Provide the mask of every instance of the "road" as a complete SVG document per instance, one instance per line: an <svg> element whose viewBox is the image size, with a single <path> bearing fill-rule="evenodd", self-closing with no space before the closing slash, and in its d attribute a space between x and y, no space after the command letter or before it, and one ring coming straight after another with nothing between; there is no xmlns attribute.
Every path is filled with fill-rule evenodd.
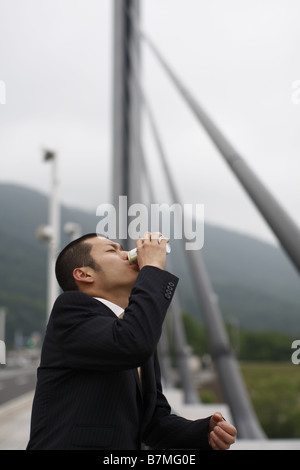
<svg viewBox="0 0 300 470"><path fill-rule="evenodd" d="M8 362L8 365L0 368L0 405L5 403L26 393L35 389L36 380L36 376L37 364L29 362L18 365L10 365Z"/></svg>

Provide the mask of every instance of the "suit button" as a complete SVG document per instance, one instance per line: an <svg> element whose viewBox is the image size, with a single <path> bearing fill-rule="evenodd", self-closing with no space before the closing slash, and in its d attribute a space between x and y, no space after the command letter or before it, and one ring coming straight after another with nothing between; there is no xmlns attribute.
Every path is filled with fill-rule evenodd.
<svg viewBox="0 0 300 470"><path fill-rule="evenodd" d="M170 281L167 285L166 288L164 296L169 300L172 298L175 284L174 283Z"/></svg>

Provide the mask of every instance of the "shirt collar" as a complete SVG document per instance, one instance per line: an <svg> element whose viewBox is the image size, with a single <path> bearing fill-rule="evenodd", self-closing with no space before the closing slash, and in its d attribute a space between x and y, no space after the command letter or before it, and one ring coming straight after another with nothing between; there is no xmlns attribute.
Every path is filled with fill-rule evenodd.
<svg viewBox="0 0 300 470"><path fill-rule="evenodd" d="M99 301L105 305L111 310L115 313L115 315L119 317L124 311L125 310L121 307L106 299L105 299L98 297L94 297L95 299Z"/></svg>

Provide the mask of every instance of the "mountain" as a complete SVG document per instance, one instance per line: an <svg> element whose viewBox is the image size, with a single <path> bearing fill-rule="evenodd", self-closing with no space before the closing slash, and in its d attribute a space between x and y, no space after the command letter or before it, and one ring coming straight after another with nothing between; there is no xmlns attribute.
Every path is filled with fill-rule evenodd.
<svg viewBox="0 0 300 470"><path fill-rule="evenodd" d="M252 330L267 329L287 332L295 335L300 334L300 313L299 276L281 249L249 236L206 224L205 229L205 239L202 254L220 305L224 320ZM21 186L10 184L0 184L0 305L7 308L6 327L6 337L8 342L12 342L15 333L20 330L25 336L34 331L43 332L46 318L47 254L47 246L36 239L36 230L41 225L47 224L48 216L48 200L46 196L34 190ZM174 273L180 278L180 293L183 308L201 320L201 308L196 303L189 271L184 261L184 255L177 250L179 241L172 240L172 260ZM82 233L95 232L98 219L95 214L73 208L62 206L61 211L62 226L67 222L73 222L81 225ZM67 235L62 233L62 247L69 241Z"/></svg>
<svg viewBox="0 0 300 470"><path fill-rule="evenodd" d="M41 225L46 225L48 220L48 197L29 188L11 184L0 184L0 306L4 306L7 310L6 323L6 337L8 342L12 341L15 333L21 331L25 336L34 331L44 332L46 319L47 277L47 246L36 238L37 228ZM70 208L62 207L61 212L62 227L66 222L80 223L83 232L95 232L95 216L90 213ZM62 232L62 246L68 242L67 235Z"/></svg>
<svg viewBox="0 0 300 470"><path fill-rule="evenodd" d="M225 322L244 328L252 330L268 330L281 331L297 335L300 331L300 279L296 270L282 249L253 237L205 224L205 239L202 251L203 258ZM201 309L192 301L189 309L197 317L201 318ZM183 279L187 279L187 273ZM194 296L190 293L191 299Z"/></svg>

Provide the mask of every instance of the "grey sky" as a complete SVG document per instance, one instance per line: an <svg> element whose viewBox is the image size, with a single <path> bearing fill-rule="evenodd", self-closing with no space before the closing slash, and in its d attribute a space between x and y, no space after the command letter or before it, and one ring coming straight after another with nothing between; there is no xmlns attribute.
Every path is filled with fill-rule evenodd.
<svg viewBox="0 0 300 470"><path fill-rule="evenodd" d="M50 147L58 152L62 201L74 206L86 208L93 211L110 197L111 157L112 0L0 0L0 79L6 83L6 105L0 105L0 144L1 166L0 181L16 182L47 192L50 184L50 166L42 162L42 147ZM299 48L300 40L300 3L296 0L209 0L142 0L142 28L146 31L187 86L295 221L300 224L299 202L300 150L300 105L292 101L292 84L300 78ZM143 47L143 77L146 90L159 126L174 177L179 186L183 203L205 203L205 221L247 232L268 240L274 240L269 230L212 144L147 49ZM159 173L159 162L145 124L145 150L154 170L161 202L168 202Z"/></svg>

